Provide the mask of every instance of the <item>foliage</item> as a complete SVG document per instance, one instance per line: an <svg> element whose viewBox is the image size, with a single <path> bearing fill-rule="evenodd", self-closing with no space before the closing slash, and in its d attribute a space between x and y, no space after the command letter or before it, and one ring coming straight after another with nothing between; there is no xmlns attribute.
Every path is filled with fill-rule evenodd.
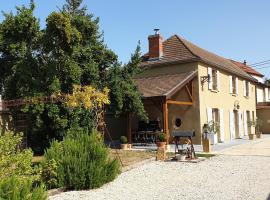
<svg viewBox="0 0 270 200"><path fill-rule="evenodd" d="M15 136L13 132L7 131L4 136L0 136L0 180L10 177L11 175L15 175L21 177L31 176L33 172L31 167L33 154L31 150L30 149L26 149L22 150L19 145L20 145L22 140L22 136L18 134L16 135Z"/></svg>
<svg viewBox="0 0 270 200"><path fill-rule="evenodd" d="M255 120L251 120L247 122L248 126L250 127L254 127L256 131L256 133L260 132L261 127L263 123L264 122L260 119L258 118Z"/></svg>
<svg viewBox="0 0 270 200"><path fill-rule="evenodd" d="M15 15L11 13L4 13L4 19L0 24L0 89L5 88L1 95L5 99L32 98L57 94L73 94L73 85L89 86L90 85L99 90L106 87L110 88L109 97L111 104L108 109L112 111L117 116L123 113L132 112L136 114L147 121L147 117L142 103L141 96L134 83L133 77L139 72L140 54L139 47L132 56L130 62L123 66L117 61L117 56L104 43L103 37L99 30L99 19L90 14L86 13L86 7L81 6L82 0L66 0L66 4L61 11L53 12L47 17L45 28L41 30L39 21L34 15L35 4L31 0L30 7L17 7L17 12ZM33 150L38 153L42 153L43 149L49 146L49 142L53 139L62 139L66 132L74 126L90 130L96 126L95 120L96 110L86 109L82 106L71 108L65 103L59 102L57 103L43 103L32 105L28 105L20 109L28 114L28 142ZM17 108L12 113L16 118Z"/></svg>
<svg viewBox="0 0 270 200"><path fill-rule="evenodd" d="M99 187L104 184L112 180L116 177L119 172L119 164L118 160L110 160L108 157L108 149L104 145L103 139L102 135L95 131L91 132L87 132L81 129L72 129L67 135L62 142L53 141L51 148L46 151L45 156L45 160L50 160L54 159L57 163L57 172L58 186L65 187L69 189L74 189L78 190L83 189L89 189Z"/></svg>
<svg viewBox="0 0 270 200"><path fill-rule="evenodd" d="M217 134L220 130L220 126L219 122L217 122L212 120L209 122L208 123L206 127L206 129L208 133L212 133Z"/></svg>
<svg viewBox="0 0 270 200"><path fill-rule="evenodd" d="M132 113L136 113L143 121L149 121L141 99L141 95L138 90L134 82L134 76L141 72L139 65L141 61L141 56L139 44L135 52L131 57L130 62L123 67L117 66L110 69L108 76L110 79L108 80L111 93L110 92L111 105L110 110L116 115L114 116L119 116L120 114L129 112Z"/></svg>
<svg viewBox="0 0 270 200"><path fill-rule="evenodd" d="M46 200L48 196L44 185L41 185L36 187L32 187L33 183L31 179L27 178L23 179L13 175L14 176L9 177L5 179L0 179L0 199L21 200Z"/></svg>
<svg viewBox="0 0 270 200"><path fill-rule="evenodd" d="M56 188L58 186L57 177L57 162L53 159L51 160L46 160L41 162L39 168L39 179L38 181L45 183L46 187L49 189Z"/></svg>
<svg viewBox="0 0 270 200"><path fill-rule="evenodd" d="M166 141L166 137L164 133L159 133L158 137L158 141L161 142L165 142Z"/></svg>
<svg viewBox="0 0 270 200"><path fill-rule="evenodd" d="M123 144L127 144L128 140L126 136L121 136L120 139L120 143Z"/></svg>

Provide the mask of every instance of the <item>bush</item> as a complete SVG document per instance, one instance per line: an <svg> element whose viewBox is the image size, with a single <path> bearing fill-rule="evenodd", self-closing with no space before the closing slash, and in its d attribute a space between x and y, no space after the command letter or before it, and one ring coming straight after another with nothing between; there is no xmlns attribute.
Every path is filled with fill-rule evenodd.
<svg viewBox="0 0 270 200"><path fill-rule="evenodd" d="M164 133L160 133L158 136L158 141L161 142L165 142L166 140L165 134Z"/></svg>
<svg viewBox="0 0 270 200"><path fill-rule="evenodd" d="M57 175L57 162L53 159L51 160L45 160L41 162L39 168L38 167L39 173L39 180L45 184L48 189L52 189L57 187L58 186Z"/></svg>
<svg viewBox="0 0 270 200"><path fill-rule="evenodd" d="M108 158L109 150L105 146L103 141L103 137L98 132L94 131L91 133L81 130L71 130L67 135L62 142L53 141L50 148L45 153L45 160L55 160L57 164L57 176L58 186L62 187L66 187L68 189L77 189L75 190L97 188L108 182L113 180L119 172L119 164L118 160L114 159L112 160Z"/></svg>
<svg viewBox="0 0 270 200"><path fill-rule="evenodd" d="M127 144L128 141L126 136L121 136L120 139L120 143L123 144Z"/></svg>
<svg viewBox="0 0 270 200"><path fill-rule="evenodd" d="M22 136L20 134L16 135L12 132L11 131L7 131L5 135L1 136L0 137L0 180L7 178L8 178L13 175L22 176L28 176L32 175L33 171L31 166L32 162L33 154L31 150L29 149L24 149L19 148L20 145L22 140Z"/></svg>
<svg viewBox="0 0 270 200"><path fill-rule="evenodd" d="M20 178L16 176L11 176L11 177L4 179L0 181L0 199L15 200L46 200L48 196L45 188L43 184L37 187L32 187L33 183L31 178Z"/></svg>

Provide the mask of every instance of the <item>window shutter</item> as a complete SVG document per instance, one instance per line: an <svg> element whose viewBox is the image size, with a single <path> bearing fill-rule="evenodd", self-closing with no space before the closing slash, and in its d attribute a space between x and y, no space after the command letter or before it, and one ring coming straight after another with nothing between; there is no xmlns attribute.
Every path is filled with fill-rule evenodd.
<svg viewBox="0 0 270 200"><path fill-rule="evenodd" d="M245 97L246 95L246 82L247 81L243 80L243 85L244 83L243 91Z"/></svg>
<svg viewBox="0 0 270 200"><path fill-rule="evenodd" d="M220 73L218 69L217 72L217 90L220 91Z"/></svg>
<svg viewBox="0 0 270 200"><path fill-rule="evenodd" d="M232 82L232 76L230 74L229 79L229 89L231 95L233 93Z"/></svg>
<svg viewBox="0 0 270 200"><path fill-rule="evenodd" d="M236 95L238 95L238 78L236 76L236 90L235 88L236 92Z"/></svg>
<svg viewBox="0 0 270 200"><path fill-rule="evenodd" d="M230 116L229 114L230 118L230 136L231 140L233 140L235 135L234 119L234 115L233 110L230 110L229 112Z"/></svg>
<svg viewBox="0 0 270 200"><path fill-rule="evenodd" d="M224 125L224 113L223 109L219 109L219 113L220 127L220 142L224 142L225 140Z"/></svg>
<svg viewBox="0 0 270 200"><path fill-rule="evenodd" d="M210 78L209 82L208 83L208 89L211 90L212 90L212 68L208 67L208 74Z"/></svg>
<svg viewBox="0 0 270 200"><path fill-rule="evenodd" d="M207 108L207 119L208 123L213 120L212 112L212 108Z"/></svg>
<svg viewBox="0 0 270 200"><path fill-rule="evenodd" d="M243 121L241 117L242 117L242 114L240 110L238 110L238 117L239 131L239 138L243 138L243 134L244 136L243 131L243 125L242 121Z"/></svg>

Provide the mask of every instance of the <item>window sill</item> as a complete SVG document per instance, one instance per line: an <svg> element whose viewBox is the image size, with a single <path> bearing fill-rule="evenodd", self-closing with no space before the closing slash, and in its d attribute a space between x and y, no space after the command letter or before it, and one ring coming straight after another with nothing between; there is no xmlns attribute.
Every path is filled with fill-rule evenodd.
<svg viewBox="0 0 270 200"><path fill-rule="evenodd" d="M249 99L249 96L243 96L247 99Z"/></svg>
<svg viewBox="0 0 270 200"><path fill-rule="evenodd" d="M237 94L233 93L230 94L235 97L237 96Z"/></svg>
<svg viewBox="0 0 270 200"><path fill-rule="evenodd" d="M211 89L213 90L209 90L214 93L218 93L219 91L215 89Z"/></svg>

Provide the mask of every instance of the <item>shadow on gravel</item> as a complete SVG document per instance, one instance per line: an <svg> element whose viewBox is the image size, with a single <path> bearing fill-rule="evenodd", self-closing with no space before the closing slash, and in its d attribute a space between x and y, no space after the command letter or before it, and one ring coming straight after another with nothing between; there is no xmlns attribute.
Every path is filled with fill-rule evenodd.
<svg viewBox="0 0 270 200"><path fill-rule="evenodd" d="M265 200L270 200L270 192L269 195L267 199Z"/></svg>

